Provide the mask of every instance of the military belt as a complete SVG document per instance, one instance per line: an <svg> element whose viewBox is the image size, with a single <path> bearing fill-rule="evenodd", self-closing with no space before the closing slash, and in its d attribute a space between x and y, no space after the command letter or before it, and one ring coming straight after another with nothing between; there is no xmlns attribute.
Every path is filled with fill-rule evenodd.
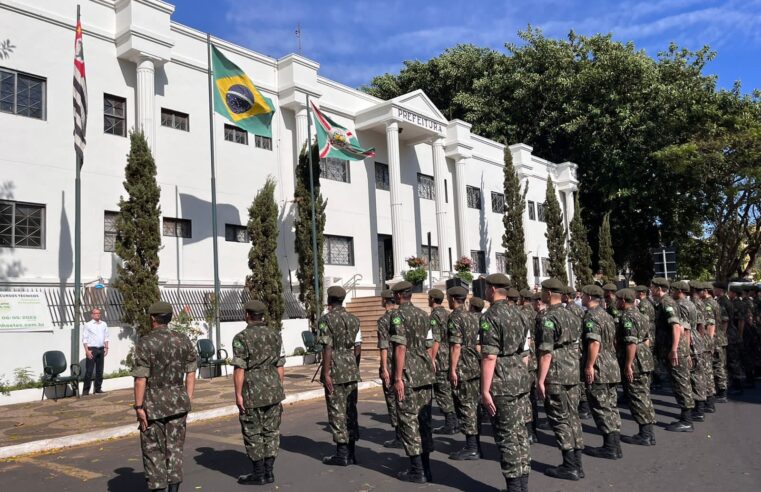
<svg viewBox="0 0 761 492"><path fill-rule="evenodd" d="M181 384L159 383L147 383L147 388L159 389L172 388L181 388L185 385Z"/></svg>

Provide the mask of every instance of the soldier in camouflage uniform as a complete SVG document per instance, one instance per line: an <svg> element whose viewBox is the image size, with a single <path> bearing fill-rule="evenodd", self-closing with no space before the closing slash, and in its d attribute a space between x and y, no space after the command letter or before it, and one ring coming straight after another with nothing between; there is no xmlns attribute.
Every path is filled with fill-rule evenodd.
<svg viewBox="0 0 761 492"><path fill-rule="evenodd" d="M445 425L433 429L434 434L452 435L459 432L459 423L455 411L452 386L449 381L449 345L447 325L448 311L442 305L444 294L440 289L431 289L428 294L428 304L431 309L430 318L430 323L433 336L433 346L432 355L435 361L436 377L434 385L434 397L440 410L445 417Z"/></svg>
<svg viewBox="0 0 761 492"><path fill-rule="evenodd" d="M380 353L380 362L379 375L383 385L383 389L391 424L395 432L395 438L384 442L383 446L387 448L402 448L403 444L398 426L396 407L395 395L392 378L393 368L393 354L389 349L390 344L389 341L390 336L389 332L391 319L393 312L397 308L394 298L393 291L386 289L381 292L381 304L385 311L383 315L377 320L377 330L378 346Z"/></svg>
<svg viewBox="0 0 761 492"><path fill-rule="evenodd" d="M283 384L285 356L279 327L267 324L264 320L267 309L265 303L256 300L247 302L243 305L247 326L233 338L233 376L236 404L239 410L239 419L246 451L253 465L253 473L239 476L238 483L262 485L274 482L273 466L278 452L280 440L280 428L284 395Z"/></svg>
<svg viewBox="0 0 761 492"><path fill-rule="evenodd" d="M583 477L581 454L584 447L581 424L577 410L578 406L580 375L580 358L578 341L580 337L580 328L577 318L569 311L563 308L561 302L561 295L565 287L559 280L552 278L542 282L542 299L549 306L537 319L541 330L537 333L539 362L537 389L539 398L544 399L544 407L563 456L563 462L560 466L547 468L545 474L552 477L569 480L578 480Z"/></svg>
<svg viewBox="0 0 761 492"><path fill-rule="evenodd" d="M620 443L621 420L617 405L617 385L620 381L620 371L616 358L615 344L616 334L616 325L613 319L601 306L603 292L601 288L595 285L588 285L582 288L584 305L588 309L583 320L582 361L583 375L595 425L603 434L604 446L595 448L587 447L584 452L595 457L610 459L622 459Z"/></svg>
<svg viewBox="0 0 761 492"><path fill-rule="evenodd" d="M756 365L759 357L754 316L756 306L751 293L755 294L755 287L750 285L743 285L742 288L743 295L742 300L744 305L745 319L745 326L742 344L743 358L743 368L745 375L745 387L750 389L755 388L755 383Z"/></svg>
<svg viewBox="0 0 761 492"><path fill-rule="evenodd" d="M527 490L530 468L530 448L520 402L527 397L530 386L529 375L524 359L526 338L531 327L527 319L516 306L510 306L506 300L509 281L506 275L497 273L486 277L486 296L491 305L488 311L481 316L480 323L481 348L482 354L481 397L487 411L493 418L494 438L501 455L501 469L507 483L507 490L511 492Z"/></svg>
<svg viewBox="0 0 761 492"><path fill-rule="evenodd" d="M657 422L655 413L650 396L650 376L654 368L653 356L649 346L651 333L650 320L639 309L634 307L637 293L630 289L620 289L616 294L619 309L621 313L619 323L617 327L617 349L624 390L632 416L639 426L639 432L632 436L622 436L620 440L629 444L651 446L656 444L653 425Z"/></svg>
<svg viewBox="0 0 761 492"><path fill-rule="evenodd" d="M703 298L706 306L710 306L714 316L715 328L712 336L713 340L712 369L716 393L714 401L718 403L727 403L727 373L726 362L727 330L728 316L725 308L721 306L714 296L714 285L710 282L704 282Z"/></svg>
<svg viewBox="0 0 761 492"><path fill-rule="evenodd" d="M537 312L534 308L533 293L528 289L524 289L519 292L520 296L520 302L519 309L526 319L530 328L524 346L527 349L524 355L524 362L526 362L529 375L530 386L529 395L529 405L524 408L524 421L529 438L530 445L539 441L536 432L538 421L538 401L536 393L537 365L535 338Z"/></svg>
<svg viewBox="0 0 761 492"><path fill-rule="evenodd" d="M323 363L321 381L324 386L329 423L336 447L336 455L323 457L323 463L329 465L345 466L356 463L355 444L359 437L359 433L357 408L359 372L362 339L359 320L356 316L346 311L342 304L347 292L340 286L333 286L327 289L328 305L328 312L318 320L318 341L323 347Z"/></svg>
<svg viewBox="0 0 761 492"><path fill-rule="evenodd" d="M455 408L461 428L466 438L465 448L451 454L449 459L460 460L478 460L481 456L480 441L480 427L478 419L478 404L480 393L480 372L479 331L478 315L465 310L464 305L469 291L462 287L453 287L447 290L448 301L451 312L448 318L448 337L450 345L450 364L449 377L453 390Z"/></svg>
<svg viewBox="0 0 761 492"><path fill-rule="evenodd" d="M195 348L186 336L166 327L172 318L172 307L166 302L156 302L147 309L151 319L151 332L139 338L135 348L133 369L135 402L134 406L139 424L141 448L146 479L148 488L155 491L178 491L183 478L183 451L186 429L186 416L190 410L195 381L195 371L197 367L197 356Z"/></svg>
<svg viewBox="0 0 761 492"><path fill-rule="evenodd" d="M704 301L705 283L697 281L690 281L690 296L698 311L699 319L702 323L699 322L698 329L700 336L703 340L703 345L698 362L703 373L703 383L705 390L706 399L702 409L704 413L715 413L715 388L712 364L712 356L714 348L714 343L715 321L713 307L708 303Z"/></svg>
<svg viewBox="0 0 761 492"><path fill-rule="evenodd" d="M674 299L669 296L668 291L670 284L668 279L657 277L651 281L651 294L656 303L656 345L659 357L668 369L674 394L681 411L679 420L668 425L666 429L675 432L692 432L694 429L692 421L692 412L694 405L689 370L689 339L682 325L679 308Z"/></svg>
<svg viewBox="0 0 761 492"><path fill-rule="evenodd" d="M469 301L469 312L474 313L479 316L483 310L485 305L484 300L476 296L472 296Z"/></svg>
<svg viewBox="0 0 761 492"><path fill-rule="evenodd" d="M564 307L573 313L578 318L580 327L579 331L580 335L583 331L583 320L585 315L585 311L583 307L575 303L575 290L571 286L567 286L562 299ZM592 413L588 398L588 393L583 383L578 386L579 390L579 402L578 411L580 419L584 420L592 418ZM581 340L579 340L579 344L581 347ZM580 356L583 354L580 350Z"/></svg>
<svg viewBox="0 0 761 492"><path fill-rule="evenodd" d="M608 282L602 286L604 293L605 307L605 311L613 318L615 323L617 324L620 316L620 312L617 306L617 300L615 294L618 289L617 285L611 282Z"/></svg>
<svg viewBox="0 0 761 492"><path fill-rule="evenodd" d="M724 306L727 311L729 319L727 334L728 343L727 350L727 366L730 384L729 394L735 395L739 395L743 393L742 381L743 377L742 355L743 355L742 347L745 324L744 304L738 295L743 291L739 286L734 285L729 288L727 296L723 299L720 298L720 303L724 300Z"/></svg>
<svg viewBox="0 0 761 492"><path fill-rule="evenodd" d="M390 328L392 347L394 351L394 387L396 391L398 422L404 444L405 451L410 460L410 468L398 474L400 480L418 483L424 483L432 481L430 465L430 454L433 450L433 442L431 426L431 410L433 393L434 371L433 361L426 347L426 342L432 338L431 325L427 314L412 304L412 284L405 280L394 285L392 289L399 307L393 314Z"/></svg>
<svg viewBox="0 0 761 492"><path fill-rule="evenodd" d="M700 363L700 359L704 350L704 339L701 332L703 321L698 309L688 296L690 291L689 283L685 281L678 281L671 284L672 296L678 304L681 318L688 338L690 350L690 381L695 405L692 414L693 422L703 422L705 403L707 397L704 379L705 375Z"/></svg>

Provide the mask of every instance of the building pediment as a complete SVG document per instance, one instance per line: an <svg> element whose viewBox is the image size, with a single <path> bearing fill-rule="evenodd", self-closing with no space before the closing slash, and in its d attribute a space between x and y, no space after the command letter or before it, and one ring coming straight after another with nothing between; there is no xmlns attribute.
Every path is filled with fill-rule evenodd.
<svg viewBox="0 0 761 492"><path fill-rule="evenodd" d="M422 90L417 90L380 103L356 114L356 129L361 130L385 131L386 124L396 122L401 129L401 140L414 140L441 137L446 135L447 120Z"/></svg>

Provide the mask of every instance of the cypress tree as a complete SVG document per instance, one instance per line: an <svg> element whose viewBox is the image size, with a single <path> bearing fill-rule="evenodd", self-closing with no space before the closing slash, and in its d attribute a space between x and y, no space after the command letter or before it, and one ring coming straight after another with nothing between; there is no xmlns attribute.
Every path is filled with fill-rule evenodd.
<svg viewBox="0 0 761 492"><path fill-rule="evenodd" d="M565 284L568 284L567 273L566 233L562 221L562 216L560 206L555 192L554 183L548 174L545 205L545 218L547 229L545 235L547 242L549 261L549 270L546 274L550 277L556 278Z"/></svg>
<svg viewBox="0 0 761 492"><path fill-rule="evenodd" d="M267 322L282 327L282 320L284 309L282 275L278 262L277 251L277 241L279 236L278 223L278 207L274 198L275 184L273 178L269 176L264 186L257 194L248 210L249 214L248 230L252 245L249 252L248 263L251 274L246 277L246 285L253 298L261 301L269 308L264 318Z"/></svg>
<svg viewBox="0 0 761 492"><path fill-rule="evenodd" d="M312 327L316 329L316 322L322 311L324 262L323 258L325 214L326 202L320 193L319 168L319 155L317 146L313 144L312 149L313 170L317 237L317 252L315 256L312 245L312 204L309 185L309 158L305 146L300 154L297 168L294 201L296 205L295 232L295 247L298 257L297 278L300 286L299 299L306 307L307 315ZM316 298L314 290L314 261L317 261L319 282L321 293L320 297Z"/></svg>
<svg viewBox="0 0 761 492"><path fill-rule="evenodd" d="M574 206L575 213L570 225L570 230L571 234L569 255L573 265L573 270L576 281L576 288L580 290L583 286L592 284L594 280L591 265L591 248L588 241L588 232L583 222L579 200L578 193L575 195Z"/></svg>
<svg viewBox="0 0 761 492"><path fill-rule="evenodd" d="M610 211L604 215L602 224L599 230L599 249L598 253L599 259L599 269L602 273L606 281L617 281L617 268L614 259L614 251L613 251L609 217Z"/></svg>
<svg viewBox="0 0 761 492"><path fill-rule="evenodd" d="M504 156L504 200L505 208L503 216L504 233L502 239L502 245L505 249L505 255L506 271L510 274L514 287L521 289L528 288L527 273L527 256L525 250L525 236L523 226L523 214L525 207L525 199L528 188L528 183L521 192L520 180L512 162L512 156L509 149L505 147Z"/></svg>
<svg viewBox="0 0 761 492"><path fill-rule="evenodd" d="M122 196L119 203L119 213L116 220L116 253L123 262L117 266L117 278L115 284L123 299L123 321L135 327L139 337L150 331L150 318L147 311L149 306L160 299L157 270L159 266L158 252L161 245L160 220L160 188L156 181L156 165L143 133L138 131L130 133L130 151L125 171L124 187L128 195L127 200Z"/></svg>

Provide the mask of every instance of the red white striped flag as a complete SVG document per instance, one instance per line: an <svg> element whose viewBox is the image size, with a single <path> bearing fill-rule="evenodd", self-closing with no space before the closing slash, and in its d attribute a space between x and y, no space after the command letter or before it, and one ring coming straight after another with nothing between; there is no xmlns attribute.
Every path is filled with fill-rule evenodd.
<svg viewBox="0 0 761 492"><path fill-rule="evenodd" d="M87 92L85 72L85 63L83 49L83 35L78 8L75 41L75 48L73 90L74 128L74 141L75 149L78 159L78 165L82 166L85 146L86 142L87 106Z"/></svg>

